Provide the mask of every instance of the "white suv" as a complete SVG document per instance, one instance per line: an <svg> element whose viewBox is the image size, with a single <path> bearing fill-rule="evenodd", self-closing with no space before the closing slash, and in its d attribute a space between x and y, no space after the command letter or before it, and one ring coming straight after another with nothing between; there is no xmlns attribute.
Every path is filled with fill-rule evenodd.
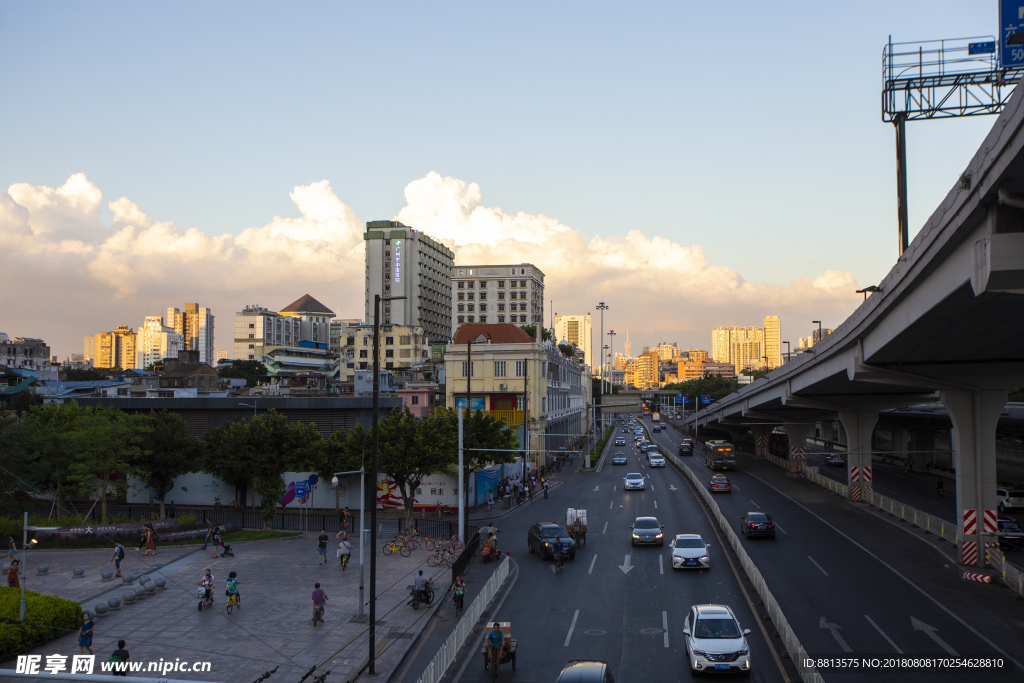
<svg viewBox="0 0 1024 683"><path fill-rule="evenodd" d="M745 636L750 633L750 629L742 629L731 609L724 605L693 605L688 613L683 630L687 657L691 673L696 674L705 671L750 673L750 651Z"/></svg>

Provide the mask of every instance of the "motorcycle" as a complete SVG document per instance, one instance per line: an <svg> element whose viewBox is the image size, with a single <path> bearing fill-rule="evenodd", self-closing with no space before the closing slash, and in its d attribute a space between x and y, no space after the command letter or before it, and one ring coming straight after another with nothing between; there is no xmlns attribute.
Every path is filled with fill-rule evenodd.
<svg viewBox="0 0 1024 683"><path fill-rule="evenodd" d="M496 540L492 541L487 541L482 544L481 549L481 554L484 564L492 560L492 559L496 560L500 558L501 552L497 544Z"/></svg>
<svg viewBox="0 0 1024 683"><path fill-rule="evenodd" d="M199 600L198 607L198 611L202 611L204 607L209 607L213 605L213 598L212 589L208 594L205 586L198 586L198 596Z"/></svg>
<svg viewBox="0 0 1024 683"><path fill-rule="evenodd" d="M434 592L428 580L423 590L416 590L414 586L410 588L411 599L407 602L412 606L414 610L418 609L421 603L425 604L429 606L433 601L434 597Z"/></svg>

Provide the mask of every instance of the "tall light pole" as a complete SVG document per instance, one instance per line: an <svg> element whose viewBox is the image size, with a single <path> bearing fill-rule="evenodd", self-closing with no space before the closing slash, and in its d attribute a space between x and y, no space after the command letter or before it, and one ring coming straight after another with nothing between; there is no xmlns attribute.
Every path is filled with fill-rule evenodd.
<svg viewBox="0 0 1024 683"><path fill-rule="evenodd" d="M811 324L817 324L818 326L819 335L816 341L815 340L815 344L821 341L822 339L822 324L820 320L815 320L811 322L813 323Z"/></svg>
<svg viewBox="0 0 1024 683"><path fill-rule="evenodd" d="M360 550L359 559L360 572L359 587L359 612L355 619L361 622L366 620L363 610L364 603L364 553L365 511L365 496L366 492L365 477L365 467L361 466L360 470L334 473L331 483L333 488L337 489L339 485L339 476L358 474L360 475L360 492L359 541Z"/></svg>
<svg viewBox="0 0 1024 683"><path fill-rule="evenodd" d="M600 395L604 395L603 370L603 339L604 335L603 330L603 312L609 308L602 300L595 308L601 312L600 316L601 320L600 327L601 333L599 345L599 350L602 357L601 359L602 363L600 371L599 369L600 379ZM604 423L603 425L604 418L603 405L600 412L601 420L601 430L603 435Z"/></svg>
<svg viewBox="0 0 1024 683"><path fill-rule="evenodd" d="M374 294L373 323L374 327L373 346L372 436L370 483L374 490L370 500L370 549L375 549L377 544L376 531L376 493L378 466L379 440L378 430L379 414L379 396L380 392L379 381L380 358L379 354L380 318L380 302L405 299L405 296L382 297L378 294ZM369 672L372 676L375 672L375 606L376 584L376 553L370 551L370 590L369 613Z"/></svg>
<svg viewBox="0 0 1024 683"><path fill-rule="evenodd" d="M616 334L615 330L609 330L608 334L609 338L609 350L608 354L609 364L609 394L613 393L613 383L611 378L614 376L614 369L612 347L613 343L613 339Z"/></svg>

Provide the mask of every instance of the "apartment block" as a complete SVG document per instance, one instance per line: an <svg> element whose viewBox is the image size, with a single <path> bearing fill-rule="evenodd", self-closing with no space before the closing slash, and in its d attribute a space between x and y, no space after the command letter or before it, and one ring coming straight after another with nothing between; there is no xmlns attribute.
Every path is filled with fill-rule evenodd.
<svg viewBox="0 0 1024 683"><path fill-rule="evenodd" d="M591 314L564 315L554 314L554 331L555 339L559 344L564 343L575 344L577 348L583 351L586 365L594 369L594 362L592 344Z"/></svg>
<svg viewBox="0 0 1024 683"><path fill-rule="evenodd" d="M431 344L422 327L386 324L381 326L380 336L380 369L385 370L407 370L424 363L431 362ZM356 371L372 369L373 353L373 325L351 320L332 328L332 335L337 333L338 345L338 354L340 358L340 382L354 381Z"/></svg>
<svg viewBox="0 0 1024 683"><path fill-rule="evenodd" d="M167 310L166 323L174 332L183 336L186 349L199 351L200 363L215 364L214 327L214 316L209 308L201 307L196 303L186 303L184 311L170 306Z"/></svg>
<svg viewBox="0 0 1024 683"><path fill-rule="evenodd" d="M138 330L135 352L136 360L134 367L144 370L150 366L167 358L176 359L180 351L185 350L185 339L183 334L174 332L174 328L166 324L161 316L145 316L143 326ZM101 344L97 343L98 351Z"/></svg>
<svg viewBox="0 0 1024 683"><path fill-rule="evenodd" d="M766 316L763 323L764 331L764 355L767 356L767 366L769 370L779 367L782 363L782 350L781 320L780 316Z"/></svg>
<svg viewBox="0 0 1024 683"><path fill-rule="evenodd" d="M455 266L451 278L454 295L452 303L452 316L453 326L469 323L510 323L520 325L544 325L544 273L534 265L524 263L507 265Z"/></svg>
<svg viewBox="0 0 1024 683"><path fill-rule="evenodd" d="M423 233L396 221L368 221L364 235L365 247L365 322L372 323L375 296L405 296L405 299L381 302L381 324L422 327L430 341L442 343L450 341L452 334L452 285L451 278L455 254L440 242Z"/></svg>
<svg viewBox="0 0 1024 683"><path fill-rule="evenodd" d="M0 332L0 364L12 369L23 369L37 372L46 371L51 369L50 348L42 339L27 337L17 337L11 338L5 333Z"/></svg>

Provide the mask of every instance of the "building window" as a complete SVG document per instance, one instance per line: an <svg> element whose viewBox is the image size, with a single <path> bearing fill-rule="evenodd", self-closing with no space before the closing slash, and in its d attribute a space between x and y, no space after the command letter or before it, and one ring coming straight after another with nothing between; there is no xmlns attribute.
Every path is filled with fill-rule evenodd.
<svg viewBox="0 0 1024 683"><path fill-rule="evenodd" d="M479 323L485 323L487 322L486 315L482 315L481 314Z"/></svg>
<svg viewBox="0 0 1024 683"><path fill-rule="evenodd" d="M486 312L487 308L487 305L485 304L480 304L480 312Z"/></svg>
<svg viewBox="0 0 1024 683"><path fill-rule="evenodd" d="M360 350L359 358L368 358L368 350L363 349L365 350Z"/></svg>
<svg viewBox="0 0 1024 683"><path fill-rule="evenodd" d="M354 346L355 344L355 338L351 336L349 336L346 341L346 345L349 346Z"/></svg>
<svg viewBox="0 0 1024 683"><path fill-rule="evenodd" d="M464 283L463 281L459 281L457 284L457 288L460 289L464 289Z"/></svg>
<svg viewBox="0 0 1024 683"><path fill-rule="evenodd" d="M385 357L388 358L393 358L394 356L394 350L392 349L389 349L385 350Z"/></svg>
<svg viewBox="0 0 1024 683"><path fill-rule="evenodd" d="M468 310L469 312L473 312L475 309L475 305L473 304L469 304L468 306Z"/></svg>
<svg viewBox="0 0 1024 683"><path fill-rule="evenodd" d="M526 311L527 309L527 304L525 303L521 303L519 307L519 310L522 311Z"/></svg>
<svg viewBox="0 0 1024 683"><path fill-rule="evenodd" d="M483 289L486 287L486 280L480 280L479 283L480 288Z"/></svg>
<svg viewBox="0 0 1024 683"><path fill-rule="evenodd" d="M457 320L458 324L462 324L465 322L464 317L465 316L460 315L458 317L457 315Z"/></svg>
<svg viewBox="0 0 1024 683"><path fill-rule="evenodd" d="M389 337L385 337L385 345L393 345L394 343L394 338L391 336L387 336Z"/></svg>
<svg viewBox="0 0 1024 683"><path fill-rule="evenodd" d="M461 361L461 367L462 377L467 377L467 370L469 367L469 361ZM472 366L472 371L474 377L475 375L475 365L476 361L473 361Z"/></svg>
<svg viewBox="0 0 1024 683"><path fill-rule="evenodd" d="M253 339L254 338L254 334L249 334L248 337L249 339Z"/></svg>
<svg viewBox="0 0 1024 683"><path fill-rule="evenodd" d="M504 300L505 298L505 293L503 292L498 292L497 295L498 300Z"/></svg>
<svg viewBox="0 0 1024 683"><path fill-rule="evenodd" d="M364 336L363 339L363 346L368 346L370 342L371 337L369 336Z"/></svg>
<svg viewBox="0 0 1024 683"><path fill-rule="evenodd" d="M516 360L515 363L515 377L522 377L525 375L526 361L524 360Z"/></svg>
<svg viewBox="0 0 1024 683"><path fill-rule="evenodd" d="M457 300L459 301L463 301L464 299L464 294L463 292L459 292L457 295Z"/></svg>
<svg viewBox="0 0 1024 683"><path fill-rule="evenodd" d="M498 322L500 323L504 323L505 321L505 316L503 315L498 315Z"/></svg>
<svg viewBox="0 0 1024 683"><path fill-rule="evenodd" d="M475 316L471 315L470 314L467 318L467 322L470 323L474 323L475 321Z"/></svg>
<svg viewBox="0 0 1024 683"><path fill-rule="evenodd" d="M507 370L507 361L494 361L494 377L505 377Z"/></svg>
<svg viewBox="0 0 1024 683"><path fill-rule="evenodd" d="M527 285L526 280L522 280L521 282L520 280L520 287L522 288L526 288Z"/></svg>
<svg viewBox="0 0 1024 683"><path fill-rule="evenodd" d="M473 292L469 292L468 295L467 299L470 300L475 300L475 296Z"/></svg>
<svg viewBox="0 0 1024 683"><path fill-rule="evenodd" d="M465 305L463 304L458 304L457 308L458 312L464 312L465 308Z"/></svg>
<svg viewBox="0 0 1024 683"><path fill-rule="evenodd" d="M473 289L474 287L474 282L472 281L467 281L467 284L466 282L467 289Z"/></svg>
<svg viewBox="0 0 1024 683"><path fill-rule="evenodd" d="M510 294L510 298L515 301L518 297L518 293L516 291L512 291Z"/></svg>
<svg viewBox="0 0 1024 683"><path fill-rule="evenodd" d="M254 329L255 326L254 323L249 323L248 325L248 329Z"/></svg>
<svg viewBox="0 0 1024 683"><path fill-rule="evenodd" d="M415 395L414 394L411 398L411 404L414 405L419 405L419 396Z"/></svg>
<svg viewBox="0 0 1024 683"><path fill-rule="evenodd" d="M359 365L359 369L364 370L368 369L367 368L367 362L360 362Z"/></svg>
<svg viewBox="0 0 1024 683"><path fill-rule="evenodd" d="M504 288L505 286L505 281L503 280L498 280L497 283L498 288Z"/></svg>
<svg viewBox="0 0 1024 683"><path fill-rule="evenodd" d="M254 349L255 344L249 344L248 347L250 349Z"/></svg>
<svg viewBox="0 0 1024 683"><path fill-rule="evenodd" d="M486 300L487 296L486 292L481 292L479 298L481 301Z"/></svg>

